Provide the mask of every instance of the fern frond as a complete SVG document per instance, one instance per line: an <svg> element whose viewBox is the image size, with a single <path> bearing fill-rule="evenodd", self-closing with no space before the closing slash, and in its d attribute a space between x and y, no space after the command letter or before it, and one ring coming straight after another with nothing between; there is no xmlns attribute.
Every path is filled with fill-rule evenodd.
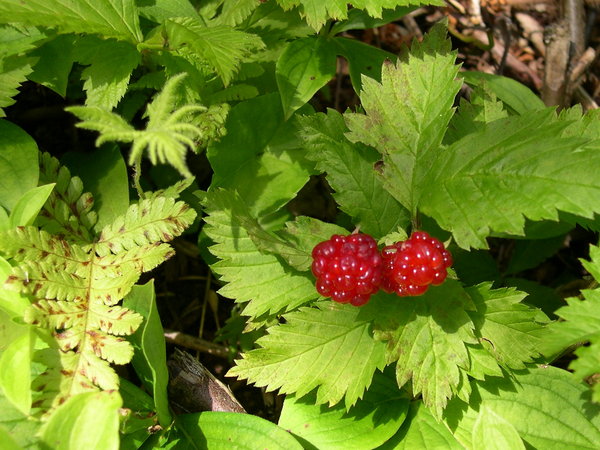
<svg viewBox="0 0 600 450"><path fill-rule="evenodd" d="M187 150L197 151L199 145L205 146L211 141L223 135L223 126L228 108L221 105L209 108L196 104L187 104L177 107L180 97L177 91L186 74L182 73L169 79L162 90L147 107L145 117L149 117L145 130L136 130L117 114L95 107L71 107L66 109L82 120L77 127L93 130L101 133L96 142L96 146L108 141L132 142L129 164L133 164L140 160L145 150L153 164L162 163L169 163L186 177L192 177L185 161Z"/></svg>
<svg viewBox="0 0 600 450"><path fill-rule="evenodd" d="M195 218L196 212L183 202L176 202L173 198L160 197L155 199L145 199L130 207L125 215L118 217L113 223L102 230L98 242L93 245L94 250L98 256L105 256L111 252L116 253L139 246L164 241L169 241L183 232Z"/></svg>
<svg viewBox="0 0 600 450"><path fill-rule="evenodd" d="M172 185L167 188L155 191L149 192L145 192L143 197L147 200L154 199L158 197L166 197L170 198L177 199L184 190L191 186L194 181L194 177L190 177L179 181Z"/></svg>
<svg viewBox="0 0 600 450"><path fill-rule="evenodd" d="M97 215L92 209L94 201L91 194L83 191L83 185L79 177L72 177L69 170L65 167L60 165L59 161L48 153L40 153L39 185L54 183L56 184L37 219L37 224L50 233L61 236L67 240L81 243L92 241L93 233L92 229L97 220Z"/></svg>

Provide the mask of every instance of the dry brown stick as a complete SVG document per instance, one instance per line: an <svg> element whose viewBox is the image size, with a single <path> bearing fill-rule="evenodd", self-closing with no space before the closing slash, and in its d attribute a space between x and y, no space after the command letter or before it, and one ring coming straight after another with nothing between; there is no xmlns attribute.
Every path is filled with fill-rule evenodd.
<svg viewBox="0 0 600 450"><path fill-rule="evenodd" d="M516 13L515 17L523 31L524 37L530 41L541 56L545 56L544 30L541 24L534 18L531 15L523 13Z"/></svg>
<svg viewBox="0 0 600 450"><path fill-rule="evenodd" d="M561 108L568 106L568 102L566 88L569 63L570 33L567 21L561 21L547 28L545 33L546 49L546 56L544 76L544 85L542 91L542 99L547 106L557 106Z"/></svg>
<svg viewBox="0 0 600 450"><path fill-rule="evenodd" d="M224 358L228 358L230 354L229 350L225 347L203 339L190 335L176 331L165 329L164 332L164 336L166 341L183 347Z"/></svg>
<svg viewBox="0 0 600 450"><path fill-rule="evenodd" d="M581 78L585 72L594 61L596 57L596 52L593 48L589 47L574 64L571 70L569 81L577 86L581 82Z"/></svg>

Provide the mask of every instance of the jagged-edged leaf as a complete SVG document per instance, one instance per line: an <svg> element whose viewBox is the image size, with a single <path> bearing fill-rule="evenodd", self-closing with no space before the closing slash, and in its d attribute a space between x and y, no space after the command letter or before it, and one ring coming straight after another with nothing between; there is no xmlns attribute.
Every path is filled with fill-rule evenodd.
<svg viewBox="0 0 600 450"><path fill-rule="evenodd" d="M371 322L357 317L361 309L326 301L317 304L316 308L303 308L285 315L286 323L268 328L267 335L258 339L256 343L260 347L245 354L227 374L246 379L260 387L266 387L268 391L277 389L284 394L294 393L299 398L316 388L316 403L333 405L344 399L347 409L351 406L362 396L365 389L370 385L375 370L385 367L385 345L373 339L371 332Z"/></svg>
<svg viewBox="0 0 600 450"><path fill-rule="evenodd" d="M19 22L31 25L56 28L62 33L76 33L99 34L105 37L130 41L134 43L141 42L143 37L140 28L136 5L134 0L29 0L25 2L18 0L5 0L0 3L0 22L4 23Z"/></svg>
<svg viewBox="0 0 600 450"><path fill-rule="evenodd" d="M496 359L483 345L479 345L467 344L466 346L469 356L470 365L467 373L474 378L482 381L487 375L498 376L498 377L503 376L503 372Z"/></svg>
<svg viewBox="0 0 600 450"><path fill-rule="evenodd" d="M335 191L334 196L341 210L357 220L356 224L363 231L377 237L382 237L397 228L406 226L409 220L407 211L384 189L382 184L375 174L375 165L381 156L372 149L361 144L352 144L344 137L347 130L342 116L334 110L329 110L327 115L317 114L300 118L302 129L302 137L309 148L308 158L315 161L317 169L326 173L328 182Z"/></svg>
<svg viewBox="0 0 600 450"><path fill-rule="evenodd" d="M259 0L224 0L223 3L220 14L216 18L212 19L211 23L222 25L236 26L240 24L250 16L258 7L262 2Z"/></svg>
<svg viewBox="0 0 600 450"><path fill-rule="evenodd" d="M72 177L68 169L60 164L56 158L45 152L40 154L39 161L39 185L55 183L55 186L37 219L35 223L50 233L60 235L68 240L86 244L91 241L93 234L92 229L97 220L97 214L92 210L93 204L93 197L83 190L83 185L79 177Z"/></svg>
<svg viewBox="0 0 600 450"><path fill-rule="evenodd" d="M76 57L78 62L89 66L82 71L82 79L85 80L83 88L86 92L86 98L85 105L90 106L96 106L110 111L117 105L127 90L131 74L141 61L141 55L132 43L109 40L104 40L91 35L79 40L76 47Z"/></svg>
<svg viewBox="0 0 600 450"><path fill-rule="evenodd" d="M197 17L197 12L196 10L189 0L154 0L151 2L138 2L138 8L140 15L149 19L157 23L161 23L166 19L173 17Z"/></svg>
<svg viewBox="0 0 600 450"><path fill-rule="evenodd" d="M315 289L313 280L306 275L295 271L275 255L261 252L244 227L234 213L236 202L234 194L225 190L217 190L207 193L206 210L208 214L205 218L206 225L204 229L206 233L216 244L208 250L221 260L212 265L212 269L226 284L218 291L222 295L238 302L249 302L244 308L243 314L255 318L267 313L272 314L293 309L320 296Z"/></svg>
<svg viewBox="0 0 600 450"><path fill-rule="evenodd" d="M19 86L27 80L27 76L33 71L32 67L35 63L35 59L21 56L12 56L0 60L0 118L6 116L2 108L8 107L16 102L13 97L17 95Z"/></svg>
<svg viewBox="0 0 600 450"><path fill-rule="evenodd" d="M73 35L60 35L52 39L30 53L38 59L28 79L49 88L64 98L66 94L70 74L74 61L74 50L78 41L77 37Z"/></svg>
<svg viewBox="0 0 600 450"><path fill-rule="evenodd" d="M222 79L225 86L229 85L243 58L253 52L261 49L265 46L258 36L240 31L225 25L220 25L207 27L200 20L191 17L167 19L165 24L166 30L171 47L176 48L180 54L193 62L195 58L200 58L202 63L208 63Z"/></svg>
<svg viewBox="0 0 600 450"><path fill-rule="evenodd" d="M247 84L236 84L214 93L207 97L210 103L218 103L247 100L255 97L259 95L258 89L254 86Z"/></svg>
<svg viewBox="0 0 600 450"><path fill-rule="evenodd" d="M93 244L93 250L100 256L105 256L111 252L117 254L125 250L129 250L144 245L164 241L169 241L178 236L191 224L196 216L196 212L183 202L177 202L172 198L160 197L155 199L145 199L136 204L131 205L126 214L118 217L114 222L103 229L96 243Z"/></svg>
<svg viewBox="0 0 600 450"><path fill-rule="evenodd" d="M387 342L386 357L388 363L396 361L396 374L399 387L412 380L413 394L422 393L424 402L436 416L440 417L448 399L458 392L464 370L469 368L469 358L466 345L477 343L473 324L467 312L474 309L472 300L458 282L447 280L443 285L431 288L422 296L411 298L405 298L384 294L375 295L369 304L364 307L365 314L374 315L374 322L373 326L375 338Z"/></svg>
<svg viewBox="0 0 600 450"><path fill-rule="evenodd" d="M473 393L470 405L457 401L451 401L445 412L444 420L458 441L466 448L473 448L476 443L473 440L478 411L488 408L508 422L518 433L526 447L544 449L595 449L600 441L600 407L592 404L586 398L587 386L567 371L549 366L544 366L511 373L512 377L486 377L486 380L473 383Z"/></svg>
<svg viewBox="0 0 600 450"><path fill-rule="evenodd" d="M36 27L13 24L0 26L0 42L4 43L0 51L0 60L7 56L21 54L29 51L35 48L38 43L47 37L46 34Z"/></svg>
<svg viewBox="0 0 600 450"><path fill-rule="evenodd" d="M535 221L547 219L558 220L558 210L589 218L600 209L599 195L600 181L592 168L600 162L599 142L577 136L563 137L562 133L569 125L577 127L577 123L557 119L553 110L544 110L520 116L513 116L487 124L484 130L467 135L443 151L437 152L437 159L427 166L428 174L421 183L419 205L423 212L435 219L441 227L451 231L460 247L486 247L485 237L493 230L518 235L524 234L525 217Z"/></svg>
<svg viewBox="0 0 600 450"><path fill-rule="evenodd" d="M279 94L269 94L239 103L233 107L225 124L228 133L221 139L210 146L206 153L214 172L210 188L220 187L237 190L252 212L258 217L262 217L277 210L290 201L307 182L311 173L304 158L305 150L298 136L298 123L294 120L284 121Z"/></svg>
<svg viewBox="0 0 600 450"><path fill-rule="evenodd" d="M472 435L473 450L502 450L506 449L525 450L525 447L517 431L508 421L488 407L484 406L480 410L474 423Z"/></svg>
<svg viewBox="0 0 600 450"><path fill-rule="evenodd" d="M419 189L438 153L447 126L453 114L453 102L461 84L457 79L458 67L455 63L455 56L443 25L435 25L422 42L414 42L409 53L394 63L387 61L382 68L381 84L367 77L363 81L363 91L360 96L366 115L353 113L345 115L348 128L352 131L346 135L352 142L361 142L377 149L383 156L382 176L387 190L412 213L416 211Z"/></svg>
<svg viewBox="0 0 600 450"><path fill-rule="evenodd" d="M538 335L544 325L536 321L539 310L520 302L528 295L513 288L491 289L491 283L485 283L466 289L478 310L468 312L476 328L478 337L487 350L494 356L501 366L512 369L525 369L525 363L530 362L539 355L539 347L542 341Z"/></svg>

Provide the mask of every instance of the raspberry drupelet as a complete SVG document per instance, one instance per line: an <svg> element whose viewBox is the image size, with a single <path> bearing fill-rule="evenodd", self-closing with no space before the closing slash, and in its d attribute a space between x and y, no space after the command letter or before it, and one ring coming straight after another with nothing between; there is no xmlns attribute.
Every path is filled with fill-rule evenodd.
<svg viewBox="0 0 600 450"><path fill-rule="evenodd" d="M449 251L445 249L443 243L422 231L415 231L408 240L385 247L382 252L383 262L383 280L381 285L382 289L389 293L393 292L400 296L416 296L424 294L430 285L441 285L447 277L447 268L452 265L452 257Z"/></svg>
<svg viewBox="0 0 600 450"><path fill-rule="evenodd" d="M329 240L322 242L315 246L312 252L313 261L312 266L312 272L317 279L316 286L317 291L322 295L340 303L349 303L355 306L362 306L368 302L372 294L378 291L382 278L382 258L378 250L376 241L369 235L359 233L347 236L333 235Z"/></svg>

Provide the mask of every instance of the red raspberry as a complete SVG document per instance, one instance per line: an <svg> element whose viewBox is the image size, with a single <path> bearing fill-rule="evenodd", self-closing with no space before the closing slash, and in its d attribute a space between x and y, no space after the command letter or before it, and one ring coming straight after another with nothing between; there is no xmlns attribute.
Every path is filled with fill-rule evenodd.
<svg viewBox="0 0 600 450"><path fill-rule="evenodd" d="M382 276L382 258L378 251L376 242L371 236L364 234L353 234L348 236L334 235L328 240L320 243L313 248L312 255L313 259L312 271L317 279L316 288L320 295L330 297L335 301L341 303L350 303L355 306L362 306L368 302L372 294L378 291Z"/></svg>
<svg viewBox="0 0 600 450"><path fill-rule="evenodd" d="M452 257L441 242L422 231L413 232L408 240L385 247L382 252L383 262L383 279L381 287L388 293L394 292L400 296L416 296L424 294L430 285L441 285L447 277L447 268L452 265Z"/></svg>

